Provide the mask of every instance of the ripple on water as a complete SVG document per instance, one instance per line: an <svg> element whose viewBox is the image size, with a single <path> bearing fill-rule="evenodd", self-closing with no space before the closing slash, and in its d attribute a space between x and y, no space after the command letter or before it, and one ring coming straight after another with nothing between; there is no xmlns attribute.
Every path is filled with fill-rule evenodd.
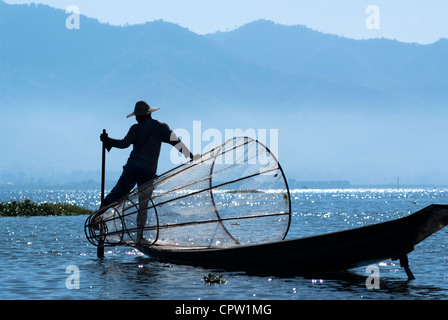
<svg viewBox="0 0 448 320"><path fill-rule="evenodd" d="M366 290L365 283L367 275L364 268L355 269L343 274L314 277L286 277L249 275L243 272L230 272L222 270L208 270L196 267L159 263L130 248L115 248L108 250L104 260L96 259L96 249L85 240L84 229L85 216L75 217L0 218L0 281L2 285L0 299L206 299L247 299L251 300L276 299L448 299L448 230L442 230L418 245L409 256L411 267L417 279L407 283L406 275L396 262L387 261L381 265L381 290ZM319 234L371 224L407 215L433 203L448 203L447 190L399 190L354 189L350 190L300 190L291 192L293 212L291 228L287 238L293 238ZM69 290L66 286L67 276L66 267L76 265L80 272L80 289ZM58 197L77 203L89 203L96 201L95 191L80 196L78 191ZM201 279L211 271L217 273L227 280L225 285L208 286ZM45 192L21 193L20 197L53 200L64 191L58 191L53 193Z"/></svg>

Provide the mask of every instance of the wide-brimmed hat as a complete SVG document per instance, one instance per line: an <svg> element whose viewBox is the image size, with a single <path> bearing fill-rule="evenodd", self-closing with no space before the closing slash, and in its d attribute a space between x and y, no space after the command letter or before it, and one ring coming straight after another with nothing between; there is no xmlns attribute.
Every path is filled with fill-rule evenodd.
<svg viewBox="0 0 448 320"><path fill-rule="evenodd" d="M161 108L153 108L148 105L145 101L138 101L135 105L134 112L128 115L127 118L134 116L140 116L149 114L160 109Z"/></svg>

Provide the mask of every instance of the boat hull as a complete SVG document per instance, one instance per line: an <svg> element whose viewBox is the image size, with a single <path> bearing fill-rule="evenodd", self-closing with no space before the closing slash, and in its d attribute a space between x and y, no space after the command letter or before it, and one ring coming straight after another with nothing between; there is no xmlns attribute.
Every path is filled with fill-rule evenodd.
<svg viewBox="0 0 448 320"><path fill-rule="evenodd" d="M448 205L432 205L409 216L402 218L369 226L321 235L248 246L236 246L224 248L217 247L213 248L172 247L157 245L146 247L136 247L142 252L154 259L164 262L169 262L215 268L220 268L236 270L253 270L274 272L308 272L345 270L386 260L404 259L408 253L414 250L414 246L448 224Z"/></svg>

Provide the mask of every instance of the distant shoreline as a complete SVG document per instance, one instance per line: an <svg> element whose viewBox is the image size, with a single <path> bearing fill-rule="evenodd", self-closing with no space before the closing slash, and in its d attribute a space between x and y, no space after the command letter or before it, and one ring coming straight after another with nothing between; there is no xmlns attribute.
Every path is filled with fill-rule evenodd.
<svg viewBox="0 0 448 320"><path fill-rule="evenodd" d="M420 189L430 189L439 188L443 189L448 188L448 184L445 185L441 184L402 184L398 185L393 183L365 184L352 184L347 181L299 181L292 179L288 179L288 185L291 190L296 189L366 189L364 188L373 189L377 188L382 189L411 189L415 188ZM46 190L96 190L100 191L100 183L84 183L62 184L37 185L33 184L25 184L21 185L15 184L0 184L0 192L15 191ZM106 190L110 190L114 185L116 181L106 181Z"/></svg>

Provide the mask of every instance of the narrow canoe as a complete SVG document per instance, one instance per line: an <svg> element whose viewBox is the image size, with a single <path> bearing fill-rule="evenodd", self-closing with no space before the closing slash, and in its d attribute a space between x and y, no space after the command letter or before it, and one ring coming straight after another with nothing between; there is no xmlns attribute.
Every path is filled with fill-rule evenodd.
<svg viewBox="0 0 448 320"><path fill-rule="evenodd" d="M291 272L296 273L345 270L375 263L389 259L395 260L399 259L410 279L414 278L408 266L407 254L413 251L416 245L448 224L448 205L431 205L409 216L373 225L321 235L254 245L225 247L172 247L160 245L156 245L145 247L137 247L137 249L154 259L159 261L193 265L207 267L238 270L267 271L273 273Z"/></svg>

